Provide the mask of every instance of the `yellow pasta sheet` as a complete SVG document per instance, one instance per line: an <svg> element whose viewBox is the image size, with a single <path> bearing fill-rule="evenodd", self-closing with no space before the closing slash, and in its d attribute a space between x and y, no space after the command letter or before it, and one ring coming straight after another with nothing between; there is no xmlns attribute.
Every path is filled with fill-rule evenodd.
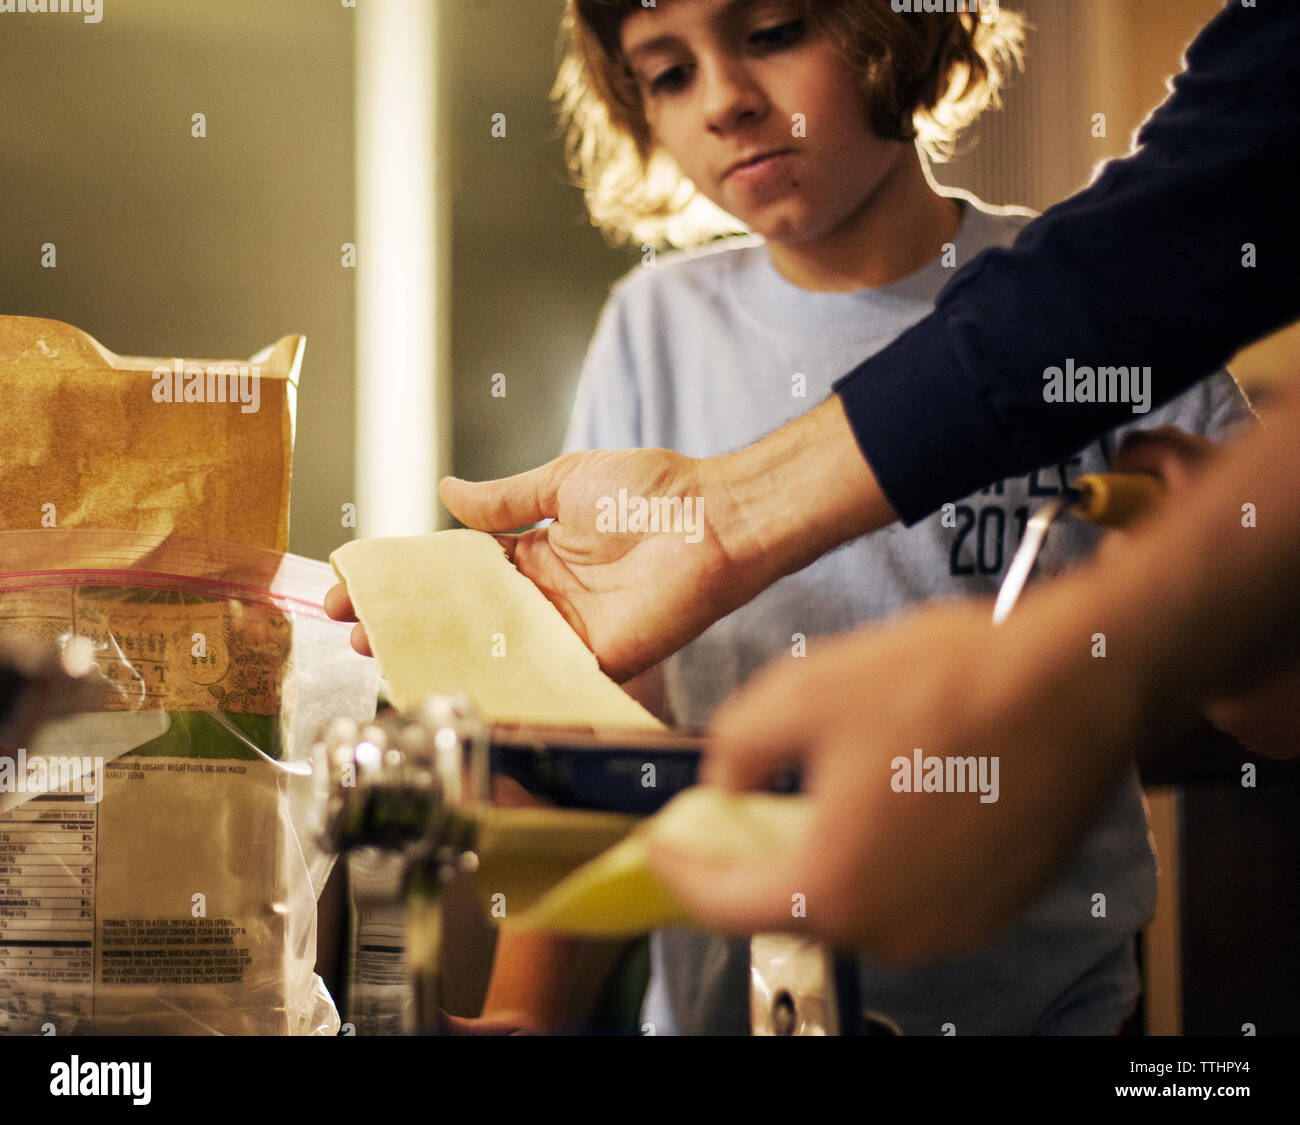
<svg viewBox="0 0 1300 1125"><path fill-rule="evenodd" d="M604 728L655 728L663 726L600 671L594 655L540 591L510 563L494 537L475 531L451 531L420 536L356 541L337 550L330 559L344 580L398 710L410 711L431 693L465 692L485 719ZM638 825L632 818L540 808L479 810L481 826L479 886L494 918L514 927L603 936L638 933L663 925L689 925L690 916L650 872L648 859L652 840L663 839L690 856L754 855L766 848L790 846L805 837L810 809L804 800L763 795L739 796L701 787L681 793L657 815Z"/></svg>
<svg viewBox="0 0 1300 1125"><path fill-rule="evenodd" d="M332 553L331 561L347 587L398 710L410 711L431 693L466 692L484 718L490 721L628 728L662 728L662 724L602 672L594 655L539 589L510 563L499 543L490 535L467 529L416 536L353 541Z"/></svg>

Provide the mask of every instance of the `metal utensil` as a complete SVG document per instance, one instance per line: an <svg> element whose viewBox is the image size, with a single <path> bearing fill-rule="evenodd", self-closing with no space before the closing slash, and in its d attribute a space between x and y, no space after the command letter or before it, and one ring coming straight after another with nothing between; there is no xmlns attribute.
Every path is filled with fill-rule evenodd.
<svg viewBox="0 0 1300 1125"><path fill-rule="evenodd" d="M1054 498L1036 512L1026 525L1026 530L997 595L992 621L996 625L1003 622L1017 602L1028 580L1052 524L1065 512L1103 527L1114 528L1127 526L1154 507L1163 493L1163 484L1157 476L1145 473L1106 473L1081 475L1064 496Z"/></svg>

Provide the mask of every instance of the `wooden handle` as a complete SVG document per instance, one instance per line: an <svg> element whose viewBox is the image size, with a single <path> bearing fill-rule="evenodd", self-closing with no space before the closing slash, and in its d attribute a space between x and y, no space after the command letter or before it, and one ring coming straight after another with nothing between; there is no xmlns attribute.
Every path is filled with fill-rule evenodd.
<svg viewBox="0 0 1300 1125"><path fill-rule="evenodd" d="M1083 475L1077 479L1074 486L1082 494L1079 502L1071 508L1072 514L1101 526L1114 528L1127 526L1155 507L1163 496L1164 488L1161 479L1149 473L1103 473Z"/></svg>

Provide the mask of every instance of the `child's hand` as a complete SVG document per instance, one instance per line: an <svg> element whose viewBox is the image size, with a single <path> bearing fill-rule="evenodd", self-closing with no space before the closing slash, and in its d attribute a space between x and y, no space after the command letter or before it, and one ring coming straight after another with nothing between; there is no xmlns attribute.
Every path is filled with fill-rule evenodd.
<svg viewBox="0 0 1300 1125"><path fill-rule="evenodd" d="M529 1025L525 1017L512 1015L495 1015L476 1017L459 1017L440 1012L441 1032L445 1034L460 1036L498 1036L539 1035L545 1033L543 1029Z"/></svg>

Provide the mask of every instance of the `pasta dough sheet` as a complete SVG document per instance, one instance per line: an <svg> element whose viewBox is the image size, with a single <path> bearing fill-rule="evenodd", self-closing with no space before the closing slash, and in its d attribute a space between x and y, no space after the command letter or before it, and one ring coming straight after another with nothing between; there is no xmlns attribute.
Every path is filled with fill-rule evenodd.
<svg viewBox="0 0 1300 1125"><path fill-rule="evenodd" d="M634 817L579 810L479 807L474 810L479 824L477 885L490 917L506 920L530 910L579 869L618 844L638 824Z"/></svg>
<svg viewBox="0 0 1300 1125"><path fill-rule="evenodd" d="M595 656L538 588L512 565L493 536L473 530L454 530L417 536L360 540L346 544L331 555L331 562L345 583L398 710L410 712L432 693L465 692L487 721L661 730L662 724L601 671Z"/></svg>
<svg viewBox="0 0 1300 1125"><path fill-rule="evenodd" d="M713 787L696 786L681 793L614 846L571 873L522 913L507 911L503 924L525 930L547 930L575 935L605 937L632 935L667 926L691 926L691 916L652 873L649 864L650 845L656 841L700 860L736 859L807 846L813 809L808 798L753 794L736 795Z"/></svg>
<svg viewBox="0 0 1300 1125"><path fill-rule="evenodd" d="M432 693L463 691L487 720L608 728L662 728L661 724L601 672L593 654L541 592L506 559L503 549L490 534L461 530L410 537L358 540L335 551L330 559L347 587L398 709L409 712ZM735 857L806 844L810 807L806 799L756 794L736 795L703 786L681 793L647 821L588 812L533 808L484 808L476 811L481 823L479 889L505 926L596 936L631 935L664 925L689 925L691 917L649 871L650 841L658 839L701 859Z"/></svg>

